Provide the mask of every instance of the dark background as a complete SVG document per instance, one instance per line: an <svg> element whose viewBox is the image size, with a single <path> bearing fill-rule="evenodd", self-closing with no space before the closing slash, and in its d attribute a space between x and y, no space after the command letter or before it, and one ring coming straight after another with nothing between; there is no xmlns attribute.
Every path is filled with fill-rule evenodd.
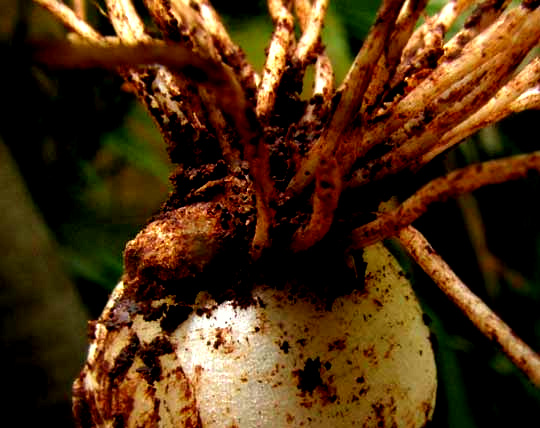
<svg viewBox="0 0 540 428"><path fill-rule="evenodd" d="M152 122L130 93L123 91L121 78L101 70L47 71L28 61L27 41L64 37L65 31L45 12L26 1L2 0L0 21L1 81L4 106L0 124L0 300L1 310L3 386L10 397L3 401L4 410L17 414L20 427L51 421L58 427L70 426L69 384L79 370L85 355L85 320L97 317L122 272L122 248L167 196L170 167L159 134ZM464 281L515 329L534 349L540 349L540 215L538 175L531 175L528 179L485 188L458 200L435 205L415 224ZM532 386L511 363L472 327L470 323L442 294L435 285L390 242L392 249L410 273L433 330L440 385L433 427L471 427L528 426L538 420L540 391ZM414 176L418 186L449 170L466 164L537 149L540 111L530 111L510 118L498 125L483 131ZM336 0L331 8L324 35L339 80L343 77L374 17L378 0ZM272 28L263 3L215 1L234 37L260 71ZM113 32L98 9L89 1L89 19L103 34ZM435 11L441 2L431 2Z"/></svg>

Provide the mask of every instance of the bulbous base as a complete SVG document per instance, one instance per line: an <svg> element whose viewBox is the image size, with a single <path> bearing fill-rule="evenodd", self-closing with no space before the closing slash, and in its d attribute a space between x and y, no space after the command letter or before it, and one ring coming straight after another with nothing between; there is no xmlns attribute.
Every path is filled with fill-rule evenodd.
<svg viewBox="0 0 540 428"><path fill-rule="evenodd" d="M218 304L208 293L200 292L192 306L177 302L172 295L153 302L144 310L126 299L126 289L122 283L117 286L101 317L96 323L87 363L74 386L74 406L76 418L81 426L239 427L333 427L370 426L421 427L430 419L434 406L436 390L436 370L427 327L423 323L421 310L408 281L392 256L381 244L364 249L365 277L358 289L331 301L310 291L309 284L287 285L280 289L262 284L254 287L248 299L226 301Z"/></svg>

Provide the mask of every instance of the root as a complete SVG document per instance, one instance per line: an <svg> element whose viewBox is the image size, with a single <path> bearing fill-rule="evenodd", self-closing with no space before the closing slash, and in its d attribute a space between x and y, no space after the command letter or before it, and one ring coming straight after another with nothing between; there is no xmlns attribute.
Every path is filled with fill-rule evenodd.
<svg viewBox="0 0 540 428"><path fill-rule="evenodd" d="M399 240L411 256L433 280L436 284L465 314L484 336L496 343L508 357L536 386L540 386L540 356L519 338L515 334L506 323L502 320L479 298L461 281L441 257L435 251L421 233L409 225L408 227L399 231Z"/></svg>
<svg viewBox="0 0 540 428"><path fill-rule="evenodd" d="M358 228L353 230L351 235L355 248L363 247L397 234L400 230L410 224L427 211L430 204L473 191L487 185L525 178L532 171L540 172L540 151L534 153L495 160L465 167L452 172L446 176L435 179L423 187L394 210L381 214L377 219Z"/></svg>

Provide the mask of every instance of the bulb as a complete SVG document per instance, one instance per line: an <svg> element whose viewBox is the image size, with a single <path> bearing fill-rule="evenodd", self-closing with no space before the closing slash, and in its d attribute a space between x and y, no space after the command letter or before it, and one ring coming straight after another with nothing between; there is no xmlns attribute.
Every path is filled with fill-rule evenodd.
<svg viewBox="0 0 540 428"><path fill-rule="evenodd" d="M423 322L421 309L409 283L393 257L380 243L364 249L363 258L366 268L362 287L331 300L310 290L309 284L286 284L277 288L264 284L254 285L248 297L217 302L209 292L199 292L192 304L180 303L172 294L141 305L131 300L128 287L121 283L116 287L101 317L94 325L88 360L74 387L74 411L80 426L114 426L205 427L335 427L368 426L422 427L430 419L434 406L436 390L436 370L428 330Z"/></svg>

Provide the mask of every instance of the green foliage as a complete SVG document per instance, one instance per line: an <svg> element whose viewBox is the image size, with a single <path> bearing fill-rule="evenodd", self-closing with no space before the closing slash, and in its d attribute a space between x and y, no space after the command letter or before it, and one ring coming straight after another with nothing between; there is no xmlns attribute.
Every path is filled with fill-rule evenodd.
<svg viewBox="0 0 540 428"><path fill-rule="evenodd" d="M136 169L147 173L157 180L166 185L171 168L164 155L163 150L158 150L159 145L163 143L146 111L138 104L129 111L124 124L113 132L103 136L102 141L102 148L110 151L112 156Z"/></svg>

